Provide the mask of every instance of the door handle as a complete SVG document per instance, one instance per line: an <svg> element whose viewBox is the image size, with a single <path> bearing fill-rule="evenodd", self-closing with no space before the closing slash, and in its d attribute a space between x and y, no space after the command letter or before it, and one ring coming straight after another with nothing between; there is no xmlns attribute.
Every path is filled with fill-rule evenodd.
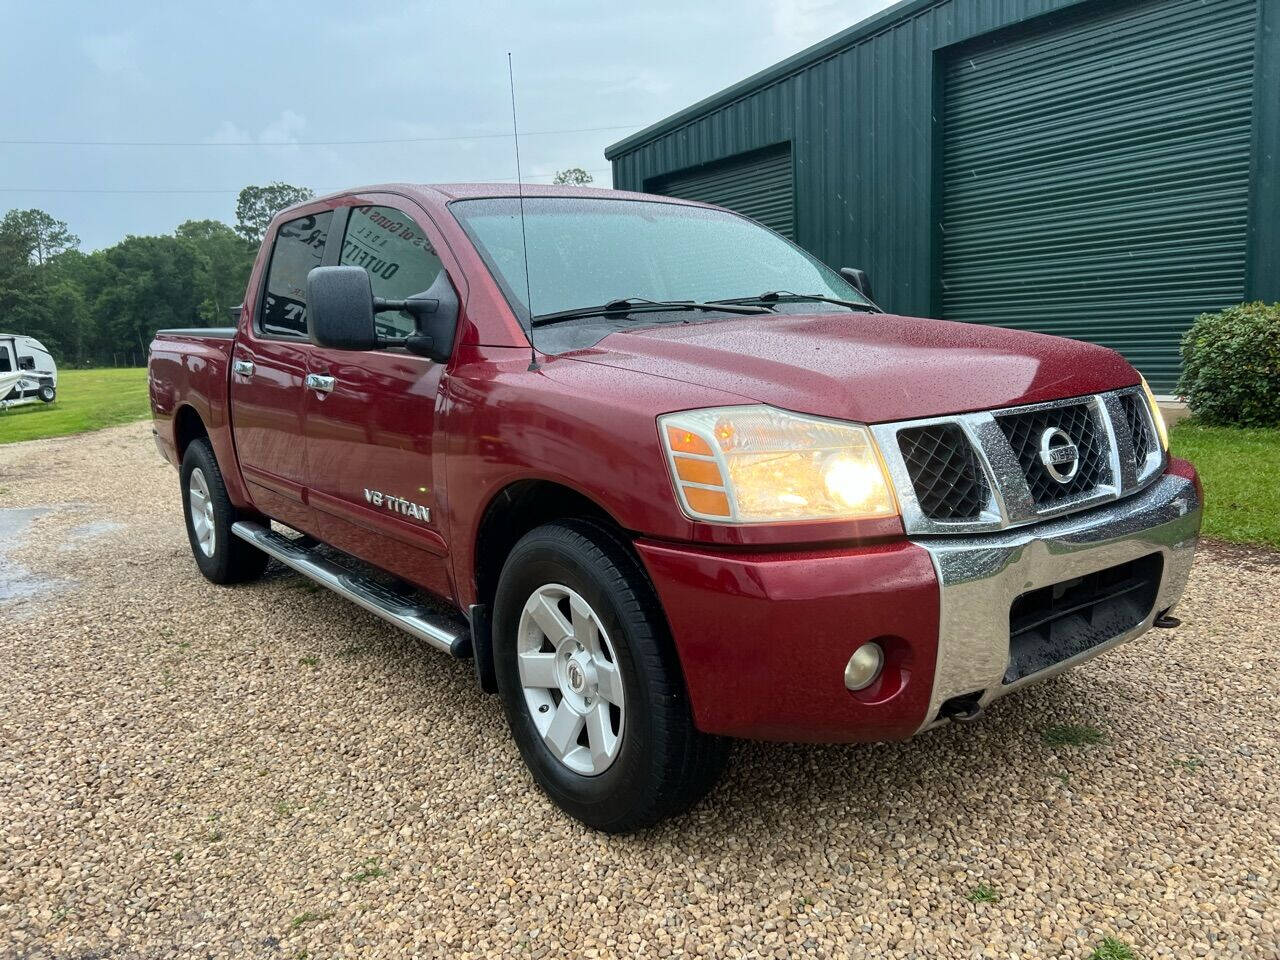
<svg viewBox="0 0 1280 960"><path fill-rule="evenodd" d="M240 376L248 378L254 374L255 368L253 361L243 360L235 360L232 365L234 373Z"/></svg>
<svg viewBox="0 0 1280 960"><path fill-rule="evenodd" d="M305 386L322 393L330 393L334 388L336 379L332 376L326 376L314 374L307 374L305 378Z"/></svg>

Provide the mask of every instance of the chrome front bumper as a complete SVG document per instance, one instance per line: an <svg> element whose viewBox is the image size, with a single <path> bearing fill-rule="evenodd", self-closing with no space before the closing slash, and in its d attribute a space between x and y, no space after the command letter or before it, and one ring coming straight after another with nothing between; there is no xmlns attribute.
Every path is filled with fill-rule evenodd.
<svg viewBox="0 0 1280 960"><path fill-rule="evenodd" d="M939 645L930 707L921 731L944 721L939 712L948 699L981 692L979 707L1017 689L1060 672L1148 631L1156 616L1177 604L1189 578L1203 510L1192 481L1167 473L1139 494L1098 508L1029 527L967 537L935 536L913 540L930 553L940 585ZM1141 624L1105 642L1039 672L1007 684L1003 682L1010 658L1010 612L1014 599L1024 593L1154 554L1163 555L1163 569L1154 607Z"/></svg>

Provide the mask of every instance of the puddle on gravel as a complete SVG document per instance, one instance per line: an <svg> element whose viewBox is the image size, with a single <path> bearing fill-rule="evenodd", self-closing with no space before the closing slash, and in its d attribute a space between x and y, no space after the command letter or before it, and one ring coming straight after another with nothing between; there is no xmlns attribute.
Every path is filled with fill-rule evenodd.
<svg viewBox="0 0 1280 960"><path fill-rule="evenodd" d="M31 522L36 518L52 512L50 508L9 508L0 510L0 603L26 598L53 591L59 584L55 580L37 576L11 559L13 554L23 545Z"/></svg>
<svg viewBox="0 0 1280 960"><path fill-rule="evenodd" d="M78 549L84 542L116 531L124 528L124 524L111 521L95 521L75 527L68 532L66 541L59 546L60 551L70 551Z"/></svg>

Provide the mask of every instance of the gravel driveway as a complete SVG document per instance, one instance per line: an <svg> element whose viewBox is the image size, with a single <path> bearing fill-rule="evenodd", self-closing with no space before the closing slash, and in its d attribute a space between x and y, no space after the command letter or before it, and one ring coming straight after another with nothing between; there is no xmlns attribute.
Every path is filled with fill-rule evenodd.
<svg viewBox="0 0 1280 960"><path fill-rule="evenodd" d="M1280 556L1212 546L1201 553L1177 631L1158 631L1080 670L1001 702L977 725L940 730L907 743L852 748L741 744L722 785L692 814L639 837L597 836L556 812L531 783L507 734L498 701L476 691L470 663L449 661L279 566L250 587L218 588L199 578L183 533L176 474L158 458L144 423L83 436L0 447L0 500L9 540L0 546L0 957L189 957L596 956L1087 957L1109 935L1141 956L1276 958L1280 953L1280 743L1277 692Z"/></svg>

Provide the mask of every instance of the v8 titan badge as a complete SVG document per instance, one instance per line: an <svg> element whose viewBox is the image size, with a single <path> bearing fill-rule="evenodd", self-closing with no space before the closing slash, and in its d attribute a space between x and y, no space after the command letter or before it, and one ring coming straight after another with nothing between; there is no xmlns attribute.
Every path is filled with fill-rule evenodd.
<svg viewBox="0 0 1280 960"><path fill-rule="evenodd" d="M391 512L402 514L424 522L430 523L430 508L396 496L365 488L364 493L366 501L376 507L382 507Z"/></svg>

